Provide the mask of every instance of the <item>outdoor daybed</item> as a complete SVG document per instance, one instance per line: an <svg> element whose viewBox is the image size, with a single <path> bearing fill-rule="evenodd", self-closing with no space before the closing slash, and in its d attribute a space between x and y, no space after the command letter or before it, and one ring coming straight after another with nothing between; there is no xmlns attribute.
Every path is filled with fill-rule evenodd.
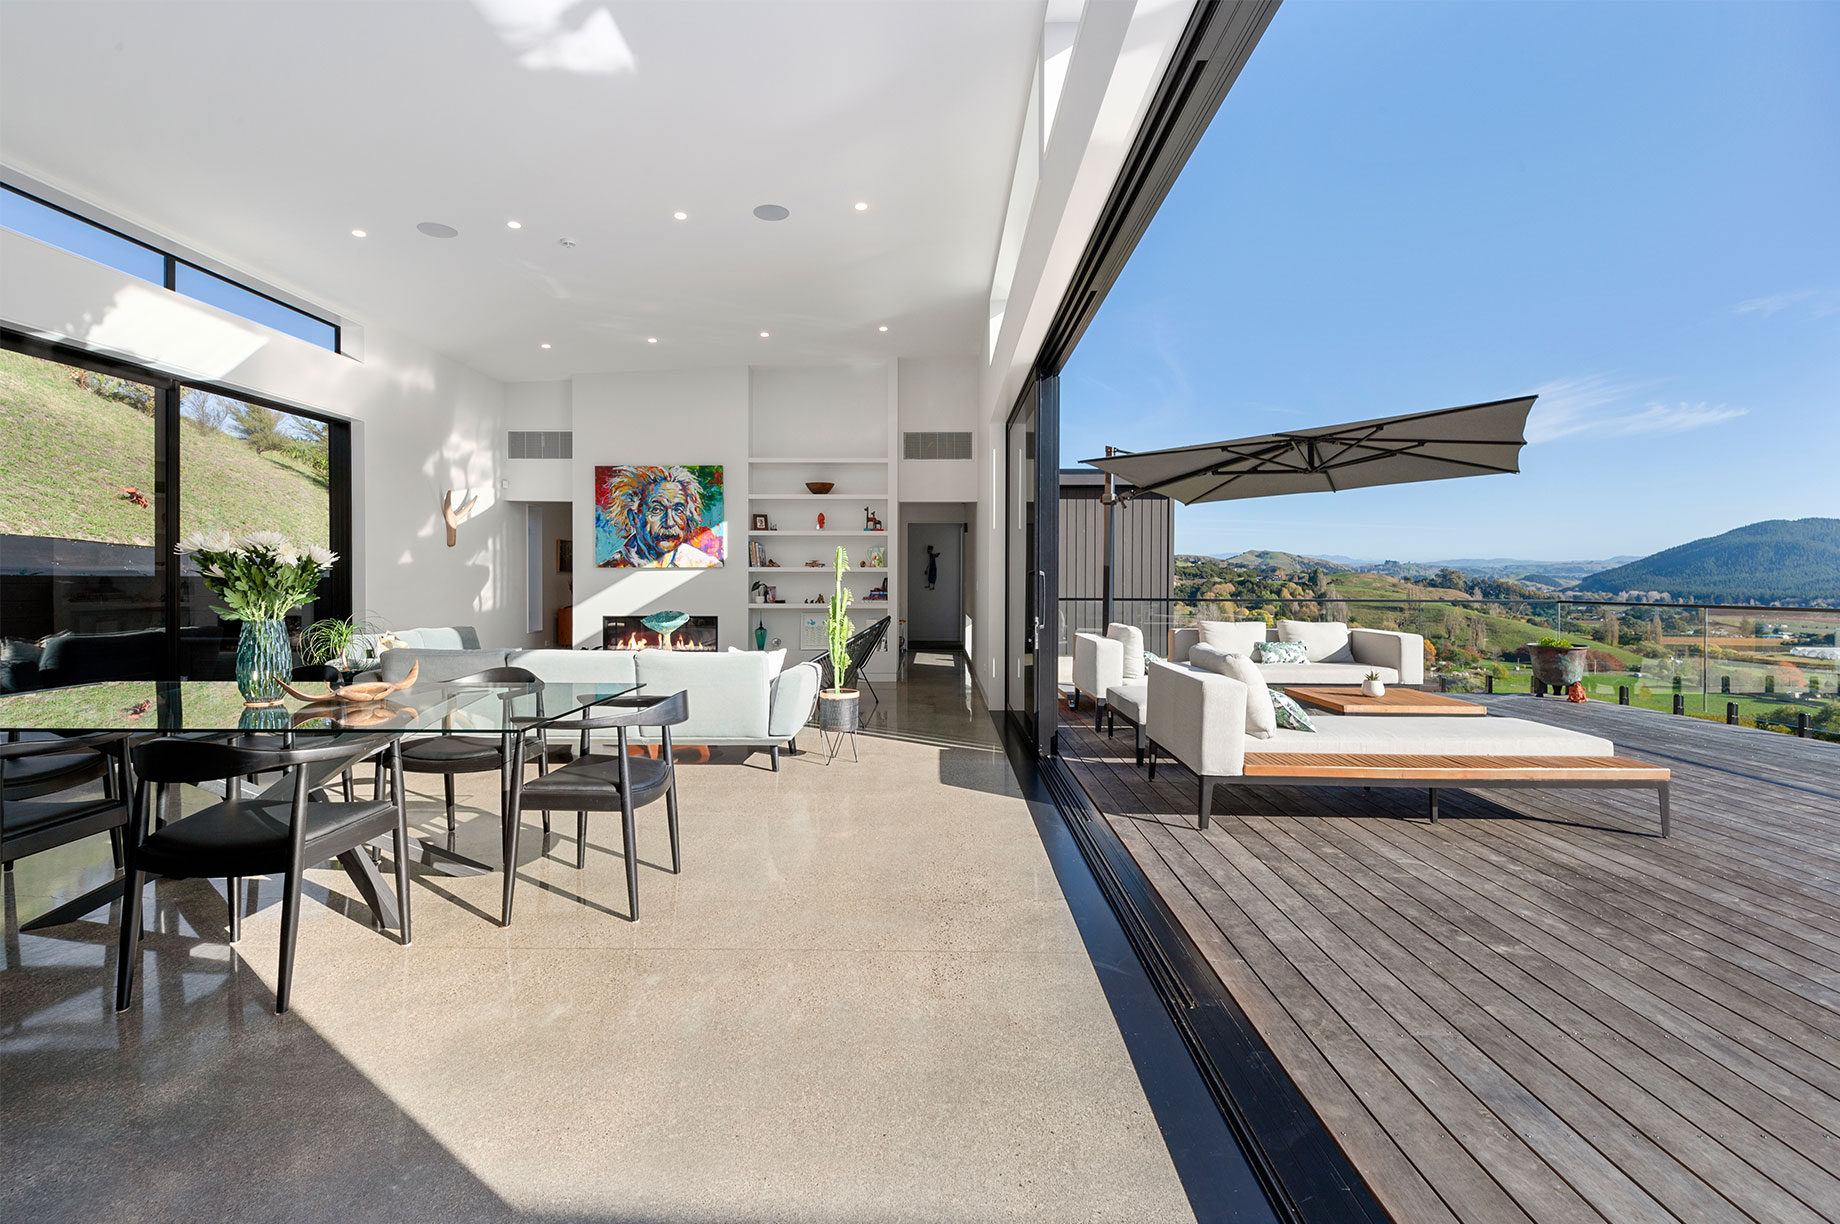
<svg viewBox="0 0 1840 1224"><path fill-rule="evenodd" d="M1662 837L1669 836L1668 769L1617 756L1613 743L1599 737L1512 718L1431 716L1379 718L1312 712L1313 733L1279 727L1260 739L1248 734L1249 701L1270 702L1269 694L1227 675L1154 661L1146 664L1148 760L1153 777L1158 753L1174 757L1198 776L1198 826L1207 828L1216 785L1419 787L1430 791L1429 816L1435 822L1439 786L1460 788L1639 787L1657 791Z"/></svg>

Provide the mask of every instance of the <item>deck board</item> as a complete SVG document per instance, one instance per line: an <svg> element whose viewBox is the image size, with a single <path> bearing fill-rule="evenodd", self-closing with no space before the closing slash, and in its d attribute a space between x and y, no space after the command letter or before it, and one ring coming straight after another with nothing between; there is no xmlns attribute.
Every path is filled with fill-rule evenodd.
<svg viewBox="0 0 1840 1224"><path fill-rule="evenodd" d="M1062 754L1111 827L1388 1210L1399 1220L1840 1221L1840 748L1756 731L1606 705L1480 696L1496 716L1511 714L1606 737L1621 756L1673 770L1674 837L1656 837L1654 795L1644 790L1467 791L1441 786L1442 822L1430 825L1417 789L1234 786L1216 791L1212 828L1195 828L1196 779L1180 765L1163 763L1154 782L1132 764L1129 736L1108 738L1074 715L1063 718Z"/></svg>

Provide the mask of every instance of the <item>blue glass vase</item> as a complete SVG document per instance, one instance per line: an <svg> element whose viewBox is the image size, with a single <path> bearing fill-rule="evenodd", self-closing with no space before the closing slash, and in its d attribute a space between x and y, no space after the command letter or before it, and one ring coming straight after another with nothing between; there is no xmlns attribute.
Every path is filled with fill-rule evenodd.
<svg viewBox="0 0 1840 1224"><path fill-rule="evenodd" d="M291 653L285 622L281 620L245 620L241 624L236 660L236 680L246 706L266 706L278 704L284 696L279 682L291 675Z"/></svg>

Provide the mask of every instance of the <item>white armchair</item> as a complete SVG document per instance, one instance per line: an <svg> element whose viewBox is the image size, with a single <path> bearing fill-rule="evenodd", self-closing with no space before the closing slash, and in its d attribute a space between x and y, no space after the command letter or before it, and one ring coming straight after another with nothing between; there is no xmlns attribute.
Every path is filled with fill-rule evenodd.
<svg viewBox="0 0 1840 1224"><path fill-rule="evenodd" d="M1124 646L1120 640L1097 634L1081 632L1073 635L1072 679L1075 692L1072 704L1077 711L1079 694L1084 694L1093 700L1097 711L1096 719L1103 720L1107 690L1124 684Z"/></svg>
<svg viewBox="0 0 1840 1224"><path fill-rule="evenodd" d="M1349 632L1351 654L1359 664L1390 668L1398 674L1396 683L1403 686L1421 686L1424 682L1424 638L1419 634L1354 627Z"/></svg>
<svg viewBox="0 0 1840 1224"><path fill-rule="evenodd" d="M1200 828L1207 828L1215 782L1220 778L1239 776L1244 770L1248 689L1244 683L1224 675L1156 662L1148 663L1148 774L1154 780L1158 751L1165 751L1193 771L1199 779L1198 811Z"/></svg>

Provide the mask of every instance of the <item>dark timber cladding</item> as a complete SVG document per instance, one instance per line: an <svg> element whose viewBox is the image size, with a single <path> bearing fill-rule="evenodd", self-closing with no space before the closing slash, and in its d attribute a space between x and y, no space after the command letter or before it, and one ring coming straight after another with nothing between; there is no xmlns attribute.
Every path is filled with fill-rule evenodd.
<svg viewBox="0 0 1840 1224"><path fill-rule="evenodd" d="M1260 788L1237 790L1208 833L1194 828L1194 776L1172 764L1151 784L1123 745L1074 717L1062 723L1063 756L1129 854L1389 1212L1404 1221L1833 1221L1840 1215L1840 748L1649 711L1503 695L1480 697L1496 716L1509 715L1607 736L1622 753L1674 770L1674 837L1659 840L1647 795L1612 791L1443 792L1443 823L1426 824L1421 792Z"/></svg>
<svg viewBox="0 0 1840 1224"><path fill-rule="evenodd" d="M1106 508L1100 499L1102 476L1093 470L1073 469L1060 472L1060 594L1063 599L1092 600L1065 609L1075 628L1105 627L1098 623L1104 587L1104 528ZM1167 609L1160 603L1173 597L1173 502L1159 495L1147 495L1115 508L1114 595L1119 604L1120 619L1133 619L1133 611L1123 605L1132 600L1158 600L1157 615L1166 616Z"/></svg>

